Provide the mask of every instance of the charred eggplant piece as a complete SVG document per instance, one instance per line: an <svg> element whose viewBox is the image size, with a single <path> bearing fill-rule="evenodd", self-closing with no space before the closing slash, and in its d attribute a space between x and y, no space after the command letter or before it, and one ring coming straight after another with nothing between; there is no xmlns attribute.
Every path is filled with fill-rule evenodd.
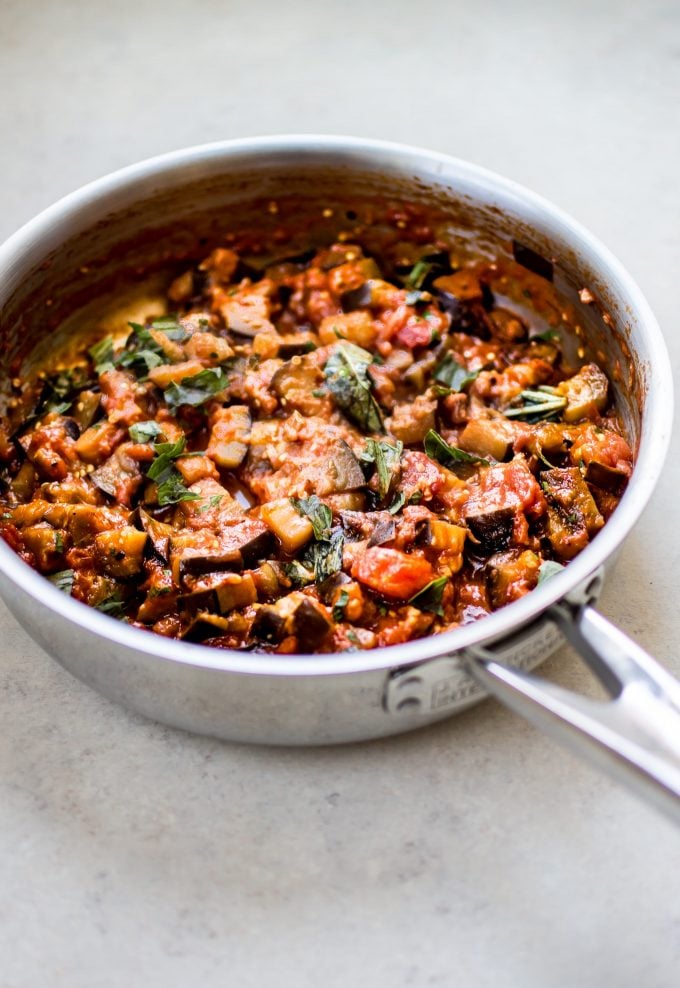
<svg viewBox="0 0 680 988"><path fill-rule="evenodd" d="M613 494L620 495L625 487L628 479L626 474L601 462L595 460L591 460L586 467L585 476L586 481Z"/></svg>
<svg viewBox="0 0 680 988"><path fill-rule="evenodd" d="M148 513L140 506L135 513L135 523L139 525L144 532L149 536L149 540L154 552L161 562L167 563L169 558L170 541L171 537L175 534L175 530L171 526L157 520Z"/></svg>
<svg viewBox="0 0 680 988"><path fill-rule="evenodd" d="M548 504L547 534L554 552L561 558L567 560L572 558L585 547L589 540L604 524L604 520L578 468L557 468L545 471L541 475L541 485L546 496Z"/></svg>
<svg viewBox="0 0 680 988"><path fill-rule="evenodd" d="M374 528L370 536L367 547L382 545L393 540L396 533L396 524L394 518L390 516L388 519L381 518Z"/></svg>
<svg viewBox="0 0 680 988"><path fill-rule="evenodd" d="M372 290L370 281L366 281L357 288L343 292L339 299L344 312L352 312L356 310L370 306L372 301Z"/></svg>
<svg viewBox="0 0 680 988"><path fill-rule="evenodd" d="M551 282L553 281L554 269L552 261L546 258L531 248L513 239L513 255L516 262L527 269Z"/></svg>
<svg viewBox="0 0 680 988"><path fill-rule="evenodd" d="M261 642L269 644L278 644L286 635L286 618L276 609L275 605L265 605L258 610L251 628L251 636Z"/></svg>
<svg viewBox="0 0 680 988"><path fill-rule="evenodd" d="M333 623L320 605L316 604L309 598L305 598L298 606L293 616L293 633L297 636L299 648L304 652L313 652L318 648L333 630Z"/></svg>
<svg viewBox="0 0 680 988"><path fill-rule="evenodd" d="M198 643L203 642L209 639L222 637L230 632L232 625L229 619L210 613L199 613L182 636L184 640Z"/></svg>
<svg viewBox="0 0 680 988"><path fill-rule="evenodd" d="M502 551L508 547L512 538L515 513L510 507L489 512L469 515L465 519L469 529L479 544L476 548L480 553L486 555Z"/></svg>

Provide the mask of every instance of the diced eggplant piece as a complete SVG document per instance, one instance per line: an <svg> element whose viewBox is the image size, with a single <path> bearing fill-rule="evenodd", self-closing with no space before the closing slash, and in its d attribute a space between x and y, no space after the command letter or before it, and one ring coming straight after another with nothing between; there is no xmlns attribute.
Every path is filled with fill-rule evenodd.
<svg viewBox="0 0 680 988"><path fill-rule="evenodd" d="M368 547L382 545L393 540L396 533L396 524L394 518L390 516L387 520L383 518L375 525L368 542Z"/></svg>
<svg viewBox="0 0 680 988"><path fill-rule="evenodd" d="M343 510L356 511L363 511L366 503L366 494L360 491L354 491L335 494L326 496L325 501L335 514Z"/></svg>
<svg viewBox="0 0 680 988"><path fill-rule="evenodd" d="M391 415L385 422L386 427L391 434L406 445L415 445L423 442L427 433L436 427L435 414L437 405L436 400L430 399L423 395L418 395L413 401L397 404L392 411Z"/></svg>
<svg viewBox="0 0 680 988"><path fill-rule="evenodd" d="M465 528L436 518L426 519L418 531L418 542L424 544L441 552L462 552L467 532Z"/></svg>
<svg viewBox="0 0 680 988"><path fill-rule="evenodd" d="M193 548L189 545L181 549L179 557L179 575L229 571L237 571L255 564L261 558L265 556L272 546L272 535L266 525L257 519L247 518L225 530L220 538L219 548L209 549L199 547Z"/></svg>
<svg viewBox="0 0 680 988"><path fill-rule="evenodd" d="M66 535L63 531L57 531L45 523L40 523L36 525L25 527L22 531L23 541L26 547L33 555L35 559L35 565L40 572L47 573L57 570L62 566Z"/></svg>
<svg viewBox="0 0 680 988"><path fill-rule="evenodd" d="M115 578L124 580L132 578L142 571L144 551L148 537L146 533L130 526L111 530L96 535L94 541L95 556L99 564L105 573Z"/></svg>
<svg viewBox="0 0 680 988"><path fill-rule="evenodd" d="M317 492L320 497L327 495L352 491L364 486L366 482L364 475L358 460L350 447L344 440L340 439L330 446L328 452L328 460L324 465L324 469L317 482Z"/></svg>
<svg viewBox="0 0 680 988"><path fill-rule="evenodd" d="M249 407L242 405L233 405L226 408L220 408L211 418L211 429L209 443L207 449L207 455L215 461L219 467L226 469L233 469L239 466L245 458L248 449L247 442L251 430L252 422Z"/></svg>
<svg viewBox="0 0 680 988"><path fill-rule="evenodd" d="M313 532L313 526L308 518L299 514L288 497L264 503L260 510L262 519L268 527L276 536L287 553L294 554L306 543L311 539Z"/></svg>
<svg viewBox="0 0 680 988"><path fill-rule="evenodd" d="M274 605L267 605L258 609L251 628L252 637L262 642L270 644L278 644L286 635L286 617L281 614Z"/></svg>
<svg viewBox="0 0 680 988"><path fill-rule="evenodd" d="M90 390L85 390L80 393L74 407L72 414L80 429L81 433L90 427L99 408L101 401L101 393L94 392Z"/></svg>
<svg viewBox="0 0 680 988"><path fill-rule="evenodd" d="M224 614L255 602L257 594L252 574L240 574L228 572L208 574L202 577L185 579L186 592L180 598L182 604L190 610L217 611Z"/></svg>
<svg viewBox="0 0 680 988"><path fill-rule="evenodd" d="M541 482L548 504L547 534L555 553L563 559L570 559L583 549L590 539L604 524L604 520L578 468L572 467L563 469L557 468L545 471L541 475Z"/></svg>
<svg viewBox="0 0 680 988"><path fill-rule="evenodd" d="M512 508L504 508L489 512L467 515L465 519L469 529L479 544L476 549L483 554L489 554L504 550L509 546L513 533L515 513Z"/></svg>
<svg viewBox="0 0 680 988"><path fill-rule="evenodd" d="M458 445L462 449L481 457L490 457L501 462L510 457L515 436L515 431L512 424L502 416L496 418L476 418L470 419L460 435Z"/></svg>
<svg viewBox="0 0 680 988"><path fill-rule="evenodd" d="M535 587L537 582L541 561L538 555L530 550L521 551L517 550L506 553L502 553L489 559L490 577L488 582L489 594L494 608L498 608L519 598Z"/></svg>
<svg viewBox="0 0 680 988"><path fill-rule="evenodd" d="M281 564L267 561L251 572L258 599L262 600L273 599L279 595L282 587L281 576Z"/></svg>
<svg viewBox="0 0 680 988"><path fill-rule="evenodd" d="M556 388L556 392L567 399L567 406L563 414L564 422L572 423L584 418L593 418L604 411L607 405L609 388L608 379L601 369L595 363L590 363L581 368L579 372L571 378L559 384Z"/></svg>
<svg viewBox="0 0 680 988"><path fill-rule="evenodd" d="M591 460L586 467L585 476L586 481L613 494L620 495L627 483L628 477L625 473L596 460Z"/></svg>
<svg viewBox="0 0 680 988"><path fill-rule="evenodd" d="M372 301L372 294L371 281L367 281L358 287L344 292L339 299L342 307L345 312L352 312L358 309L370 306Z"/></svg>
<svg viewBox="0 0 680 988"><path fill-rule="evenodd" d="M270 301L263 295L256 292L252 292L226 299L220 306L220 312L228 328L237 334L252 337L262 332L274 331L274 327L269 318L271 309Z"/></svg>
<svg viewBox="0 0 680 988"><path fill-rule="evenodd" d="M303 652L314 652L323 642L333 630L333 624L323 608L308 598L304 598L299 604L293 616L293 633L297 636L299 648Z"/></svg>
<svg viewBox="0 0 680 988"><path fill-rule="evenodd" d="M272 389L287 410L297 410L306 415L315 415L323 408L324 399L314 394L323 383L323 375L320 370L313 355L294 356L279 368L273 376L271 382Z"/></svg>
<svg viewBox="0 0 680 988"><path fill-rule="evenodd" d="M36 471L33 465L30 461L26 460L22 465L14 478L10 484L12 490L17 499L21 502L28 502L33 494L37 483Z"/></svg>
<svg viewBox="0 0 680 988"><path fill-rule="evenodd" d="M278 335L278 353L276 354L286 360L298 355L302 355L317 348L319 341L317 336L311 332L302 330L297 332L283 335Z"/></svg>
<svg viewBox="0 0 680 988"><path fill-rule="evenodd" d="M63 416L61 420L64 432L71 439L76 440L80 437L81 431L79 424L72 416Z"/></svg>
<svg viewBox="0 0 680 988"><path fill-rule="evenodd" d="M170 540L175 533L174 528L170 525L161 522L154 518L140 507L136 511L136 520L143 530L147 533L154 552L161 561L167 563L169 558Z"/></svg>
<svg viewBox="0 0 680 988"><path fill-rule="evenodd" d="M209 613L199 613L182 636L184 640L192 642L200 643L212 638L222 637L227 634L232 630L232 622L227 618Z"/></svg>

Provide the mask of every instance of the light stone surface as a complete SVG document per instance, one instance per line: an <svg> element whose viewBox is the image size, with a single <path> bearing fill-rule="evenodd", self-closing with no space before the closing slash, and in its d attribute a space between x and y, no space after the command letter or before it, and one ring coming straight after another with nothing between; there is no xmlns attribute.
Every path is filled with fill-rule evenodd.
<svg viewBox="0 0 680 988"><path fill-rule="evenodd" d="M433 728L397 739L336 749L282 750L236 746L185 735L130 715L94 694L52 663L1 606L0 725L0 988L234 986L386 986L666 988L680 979L679 833L660 817L492 702ZM331 132L394 139L453 153L511 176L559 203L598 234L637 277L665 329L674 367L680 357L676 295L680 257L680 9L675 2L490 2L245 2L241 0L3 0L0 4L0 235L4 236L57 197L114 168L165 150L220 138L279 132ZM677 588L680 459L677 437L656 497L623 552L603 598L602 610L679 673ZM561 683L583 689L588 677L566 650L544 668Z"/></svg>

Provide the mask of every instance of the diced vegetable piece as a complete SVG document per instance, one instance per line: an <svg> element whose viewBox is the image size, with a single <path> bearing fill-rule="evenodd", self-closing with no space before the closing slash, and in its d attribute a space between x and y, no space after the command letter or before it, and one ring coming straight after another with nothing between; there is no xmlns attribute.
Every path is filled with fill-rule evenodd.
<svg viewBox="0 0 680 988"><path fill-rule="evenodd" d="M282 498L263 504L260 510L262 519L271 531L276 535L285 551L291 554L295 553L312 538L313 528L309 519L300 515L296 510L289 498Z"/></svg>
<svg viewBox="0 0 680 988"><path fill-rule="evenodd" d="M271 388L279 398L284 408L299 411L305 415L315 415L324 407L324 399L316 393L323 382L323 377L312 354L293 357L279 368L273 376L271 382Z"/></svg>
<svg viewBox="0 0 680 988"><path fill-rule="evenodd" d="M25 546L34 556L37 568L44 573L50 573L63 567L63 555L65 547L63 532L57 531L47 524L40 523L34 526L25 527L22 531L22 536Z"/></svg>
<svg viewBox="0 0 680 988"><path fill-rule="evenodd" d="M168 297L171 302L177 303L185 301L190 298L193 293L194 284L193 273L190 269L175 278L170 285L168 289Z"/></svg>
<svg viewBox="0 0 680 988"><path fill-rule="evenodd" d="M172 362L177 363L185 360L186 356L184 348L180 343L170 338L166 331L151 328L146 331L166 359ZM159 357L159 361L163 358Z"/></svg>
<svg viewBox="0 0 680 988"><path fill-rule="evenodd" d="M103 532L97 535L94 540L94 545L96 557L103 570L109 575L119 579L128 579L133 577L141 571L144 551L148 537L146 533L130 526L124 528Z"/></svg>
<svg viewBox="0 0 680 988"><path fill-rule="evenodd" d="M363 472L357 458L345 440L339 439L328 448L328 459L319 477L316 485L319 496L323 497L327 495L351 491L365 486L366 482Z"/></svg>
<svg viewBox="0 0 680 988"><path fill-rule="evenodd" d="M469 270L462 270L453 274L440 276L434 280L433 287L438 290L449 293L461 301L481 300L483 296L482 287L476 275Z"/></svg>
<svg viewBox="0 0 680 988"><path fill-rule="evenodd" d="M304 598L299 604L293 616L293 633L297 636L299 649L303 652L313 652L320 646L333 630L333 623L324 608L310 598Z"/></svg>
<svg viewBox="0 0 680 988"><path fill-rule="evenodd" d="M419 394L412 402L396 404L390 417L386 421L386 427L395 437L406 445L413 445L423 442L428 432L436 427L435 421L436 401Z"/></svg>
<svg viewBox="0 0 680 988"><path fill-rule="evenodd" d="M250 434L251 426L251 416L248 407L243 405L235 405L225 408L221 408L216 411L211 418L211 428L209 444L206 451L208 457L212 458L221 468L232 469L240 465L247 453L247 440Z"/></svg>
<svg viewBox="0 0 680 988"><path fill-rule="evenodd" d="M137 518L143 530L149 537L155 553L162 562L167 562L169 557L170 541L171 537L175 534L175 530L172 526L159 521L154 518L140 507L137 510Z"/></svg>
<svg viewBox="0 0 680 988"><path fill-rule="evenodd" d="M226 635L232 630L233 625L230 619L219 615L207 613L198 614L182 636L185 640L193 642L202 642L212 638L218 638Z"/></svg>
<svg viewBox="0 0 680 988"><path fill-rule="evenodd" d="M232 356L234 352L232 348L225 339L209 332L198 331L192 334L184 346L187 356L207 364L222 363Z"/></svg>
<svg viewBox="0 0 680 988"><path fill-rule="evenodd" d="M34 492L36 484L36 471L33 465L30 461L26 460L22 465L17 474L11 482L11 487L14 494L19 501L24 502L29 501Z"/></svg>
<svg viewBox="0 0 680 988"><path fill-rule="evenodd" d="M323 344L333 344L339 339L345 339L362 347L370 347L375 341L377 334L377 329L369 313L363 310L330 316L323 319L319 328L319 338Z"/></svg>
<svg viewBox="0 0 680 988"><path fill-rule="evenodd" d="M79 395L71 414L78 424L82 433L90 426L99 407L101 402L101 394L88 390L84 390Z"/></svg>
<svg viewBox="0 0 680 988"><path fill-rule="evenodd" d="M567 399L567 406L563 414L565 422L571 423L583 418L594 418L606 408L609 388L607 377L595 363L588 363L574 376L556 386L556 392Z"/></svg>
<svg viewBox="0 0 680 988"><path fill-rule="evenodd" d="M100 463L107 459L124 436L124 430L107 420L103 420L85 430L76 442L75 447L79 457L87 463Z"/></svg>
<svg viewBox="0 0 680 988"><path fill-rule="evenodd" d="M562 559L570 559L585 547L588 541L604 524L604 520L578 468L567 468L544 471L541 476L542 487L546 494L548 503L548 524L547 533L553 549Z"/></svg>
<svg viewBox="0 0 680 988"><path fill-rule="evenodd" d="M225 300L220 307L221 314L228 328L239 334L252 337L261 332L269 332L274 331L274 327L269 318L270 314L270 301L261 294L254 292L246 294L242 293L238 296Z"/></svg>
<svg viewBox="0 0 680 988"><path fill-rule="evenodd" d="M468 421L459 438L458 444L461 449L481 457L491 457L496 460L501 461L505 460L511 452L515 436L515 431L512 425L504 418L500 416L491 418L474 418Z"/></svg>
<svg viewBox="0 0 680 988"><path fill-rule="evenodd" d="M353 564L351 572L353 577L383 596L396 599L408 600L434 578L434 572L432 566L423 556L408 554L394 548L371 547Z"/></svg>
<svg viewBox="0 0 680 988"><path fill-rule="evenodd" d="M450 551L461 554L467 533L466 529L461 526L455 525L437 518L430 518L424 524L422 539L424 543L433 548L442 552Z"/></svg>
<svg viewBox="0 0 680 988"><path fill-rule="evenodd" d="M512 538L515 519L515 511L511 508L502 508L492 511L465 515L468 527L479 544L480 551L487 554L500 551L508 547Z"/></svg>
<svg viewBox="0 0 680 988"><path fill-rule="evenodd" d="M492 568L489 583L490 598L493 606L497 608L518 599L535 587L537 582L541 563L540 557L534 552L530 550L507 553L492 558L489 563Z"/></svg>
<svg viewBox="0 0 680 988"><path fill-rule="evenodd" d="M620 495L628 479L628 474L621 470L612 467L596 460L591 460L587 465L585 473L585 480L611 493Z"/></svg>
<svg viewBox="0 0 680 988"><path fill-rule="evenodd" d="M179 384L185 379L193 377L205 369L201 361L195 359L183 361L175 364L163 364L157 367L152 368L149 372L149 378L155 385L163 390L167 389L172 383Z"/></svg>
<svg viewBox="0 0 680 988"><path fill-rule="evenodd" d="M219 539L213 537L212 541L201 543L202 533L198 532L186 537L187 541L183 542L181 536L173 537L171 544L171 555L175 558L175 550L178 549L178 576L185 574L196 574L229 570L238 571L255 563L266 554L273 542L269 529L259 519L245 518L243 520L231 525L221 533Z"/></svg>

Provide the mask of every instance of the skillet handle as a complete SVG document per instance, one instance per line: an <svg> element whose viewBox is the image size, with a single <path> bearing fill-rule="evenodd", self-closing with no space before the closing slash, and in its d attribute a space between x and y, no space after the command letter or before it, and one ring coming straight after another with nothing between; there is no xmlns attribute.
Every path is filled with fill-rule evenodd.
<svg viewBox="0 0 680 988"><path fill-rule="evenodd" d="M547 734L576 751L650 802L676 822L680 824L680 684L639 646L588 604L575 609L567 603L558 603L547 612L612 697L609 701L593 700L499 663L491 649L478 646L466 650L466 663L471 673L486 690Z"/></svg>

